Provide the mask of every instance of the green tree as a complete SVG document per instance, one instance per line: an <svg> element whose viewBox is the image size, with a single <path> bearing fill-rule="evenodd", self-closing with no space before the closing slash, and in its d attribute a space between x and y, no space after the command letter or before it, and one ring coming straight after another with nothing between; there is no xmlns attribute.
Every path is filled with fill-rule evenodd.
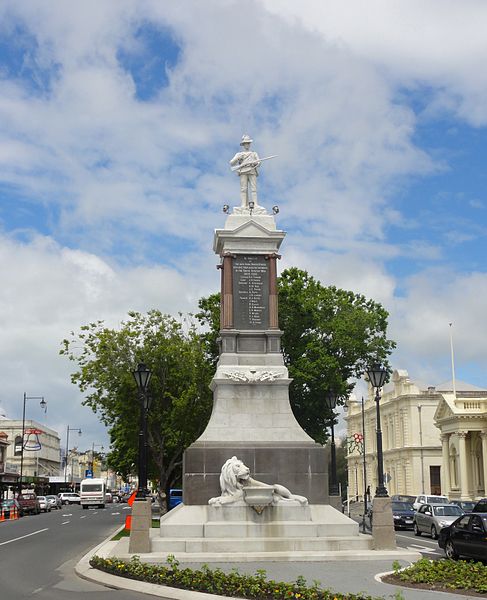
<svg viewBox="0 0 487 600"><path fill-rule="evenodd" d="M207 354L207 345L192 323L182 322L153 309L146 314L135 312L128 313L129 318L116 329L106 327L102 320L82 326L79 332L71 332L69 339L63 340L60 353L77 364L77 369L70 378L86 396L83 403L98 414L107 427L110 435L111 449L107 459L110 466L124 477L134 472L137 458L140 406L132 372L139 362L145 362L152 372L149 390L151 402L148 418L149 476L159 482L159 489L166 491L179 478L183 452L199 435L206 425L211 409L211 393L208 386L213 373Z"/></svg>
<svg viewBox="0 0 487 600"><path fill-rule="evenodd" d="M353 378L360 378L371 363L378 361L388 366L387 359L396 344L387 338L387 327L388 313L380 304L361 295L331 286L324 286L305 271L293 267L284 271L279 279L279 324L284 333L282 340L284 359L293 382L290 388L290 400L295 416L307 433L320 443L326 440L331 416L324 406L324 394L333 389L341 398L340 404L348 397L354 386Z"/></svg>
<svg viewBox="0 0 487 600"><path fill-rule="evenodd" d="M331 416L324 403L325 392L333 390L341 397L340 404L347 398L354 386L353 379L361 377L369 364L377 360L388 366L387 358L396 344L386 336L388 313L380 304L361 295L331 286L325 287L305 271L293 267L284 271L278 280L279 302L279 325L283 331L282 346L285 363L293 380L290 389L290 403L295 416L305 431L317 441L323 443L327 440ZM219 317L219 294L214 294L199 301L200 312L196 316L202 325L207 327L206 341L215 361L217 350L217 339L220 326Z"/></svg>

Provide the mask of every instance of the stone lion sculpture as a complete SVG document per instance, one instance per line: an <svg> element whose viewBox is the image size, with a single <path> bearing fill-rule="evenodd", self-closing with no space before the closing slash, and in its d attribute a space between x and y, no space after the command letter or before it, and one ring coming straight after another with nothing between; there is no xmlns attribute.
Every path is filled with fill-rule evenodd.
<svg viewBox="0 0 487 600"><path fill-rule="evenodd" d="M220 480L221 496L212 498L207 502L211 505L224 505L236 503L244 504L244 488L248 486L257 487L273 487L273 498L272 505L279 505L283 504L292 505L307 505L309 501L305 497L293 494L284 486L279 484L270 485L256 480L250 477L250 469L240 460L234 455L223 464L221 471Z"/></svg>

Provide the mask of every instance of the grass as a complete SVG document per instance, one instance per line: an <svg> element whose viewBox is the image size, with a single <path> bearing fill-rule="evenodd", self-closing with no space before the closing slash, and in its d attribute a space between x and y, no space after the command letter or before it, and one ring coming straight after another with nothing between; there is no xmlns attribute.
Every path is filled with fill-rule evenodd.
<svg viewBox="0 0 487 600"><path fill-rule="evenodd" d="M126 529L122 529L111 538L111 541L117 541L121 539L130 535L130 531ZM160 523L159 519L152 519L152 522L151 527L154 528L158 528L160 527Z"/></svg>

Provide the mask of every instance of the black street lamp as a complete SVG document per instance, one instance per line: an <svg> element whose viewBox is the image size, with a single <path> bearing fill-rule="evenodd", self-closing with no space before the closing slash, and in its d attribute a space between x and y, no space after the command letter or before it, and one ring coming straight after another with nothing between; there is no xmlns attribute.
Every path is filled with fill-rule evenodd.
<svg viewBox="0 0 487 600"><path fill-rule="evenodd" d="M334 434L334 422L335 416L334 412L339 396L334 391L330 391L325 394L325 405L331 412L331 474L329 486L329 496L335 496L339 495L339 491L337 479L336 454L336 450Z"/></svg>
<svg viewBox="0 0 487 600"><path fill-rule="evenodd" d="M18 488L18 492L20 495L22 488L23 469L24 453L24 448L25 444L24 440L25 432L25 424L26 402L28 400L40 400L40 404L41 408L47 411L47 403L44 398L44 396L28 396L24 391L23 398L23 413L22 422L21 445L20 475Z"/></svg>
<svg viewBox="0 0 487 600"><path fill-rule="evenodd" d="M82 432L80 428L75 428L77 427L72 428L68 425L67 427L66 444L65 466L64 469L64 479L65 485L67 482L67 468L68 464L69 448L69 435L70 431L77 431L78 435L81 436ZM72 462L71 475L73 479L73 464Z"/></svg>
<svg viewBox="0 0 487 600"><path fill-rule="evenodd" d="M136 499L146 500L147 492L147 417L150 404L150 398L147 392L152 373L144 363L139 363L137 370L132 372L138 388L140 400L140 421L139 436L138 469L138 489Z"/></svg>
<svg viewBox="0 0 487 600"><path fill-rule="evenodd" d="M388 497L388 492L384 484L383 454L382 443L382 435L380 417L380 395L379 391L383 386L387 378L387 370L379 363L375 363L366 372L372 387L375 388L376 416L377 455L378 471L378 485L376 489L376 497Z"/></svg>

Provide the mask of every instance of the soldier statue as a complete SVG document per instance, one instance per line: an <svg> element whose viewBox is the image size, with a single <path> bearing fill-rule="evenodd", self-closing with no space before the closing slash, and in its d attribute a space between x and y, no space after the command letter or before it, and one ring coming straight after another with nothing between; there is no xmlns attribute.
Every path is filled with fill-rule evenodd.
<svg viewBox="0 0 487 600"><path fill-rule="evenodd" d="M241 208L250 208L249 201L253 202L253 208L258 207L257 196L257 184L258 168L263 160L267 160L275 156L266 157L261 159L255 151L250 150L251 143L253 142L249 135L243 134L240 144L244 149L236 153L234 157L229 161L232 168L240 177L240 190Z"/></svg>

